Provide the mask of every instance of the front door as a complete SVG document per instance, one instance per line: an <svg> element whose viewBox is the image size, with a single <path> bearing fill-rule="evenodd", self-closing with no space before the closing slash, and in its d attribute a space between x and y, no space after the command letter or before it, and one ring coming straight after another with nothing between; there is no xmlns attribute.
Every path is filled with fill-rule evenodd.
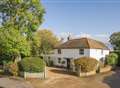
<svg viewBox="0 0 120 88"><path fill-rule="evenodd" d="M65 59L67 60L67 69L70 69L70 59L69 58Z"/></svg>

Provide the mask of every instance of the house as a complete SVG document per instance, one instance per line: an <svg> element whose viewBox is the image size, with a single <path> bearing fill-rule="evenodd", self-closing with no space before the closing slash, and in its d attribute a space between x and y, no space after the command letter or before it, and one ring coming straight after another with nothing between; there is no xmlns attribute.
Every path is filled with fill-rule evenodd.
<svg viewBox="0 0 120 88"><path fill-rule="evenodd" d="M93 39L87 38L81 38L79 39L70 39L67 41L59 45L54 48L54 53L50 55L48 55L48 59L53 61L53 64L56 66L65 67L72 68L74 65L74 59L76 59L84 56L88 57L92 57L98 60L98 61L102 61L104 62L106 55L110 54L109 53L109 50L107 46L103 43L99 41Z"/></svg>

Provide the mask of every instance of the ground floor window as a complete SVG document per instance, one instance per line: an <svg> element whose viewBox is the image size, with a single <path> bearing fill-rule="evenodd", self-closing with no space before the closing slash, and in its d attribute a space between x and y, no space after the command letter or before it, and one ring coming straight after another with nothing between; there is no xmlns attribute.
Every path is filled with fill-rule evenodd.
<svg viewBox="0 0 120 88"><path fill-rule="evenodd" d="M58 58L58 63L61 63L61 58Z"/></svg>

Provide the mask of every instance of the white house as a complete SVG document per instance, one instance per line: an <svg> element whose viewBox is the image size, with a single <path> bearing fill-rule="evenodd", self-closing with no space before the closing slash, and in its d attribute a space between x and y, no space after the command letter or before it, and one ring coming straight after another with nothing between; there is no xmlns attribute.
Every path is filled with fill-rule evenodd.
<svg viewBox="0 0 120 88"><path fill-rule="evenodd" d="M93 39L87 38L81 38L79 39L73 39L66 41L68 42L64 42L64 43L59 45L54 48L54 53L50 55L48 55L48 59L53 61L53 64L56 66L65 67L72 68L74 64L74 59L76 59L84 56L91 57L92 57L98 60L99 62L99 60L103 61L105 60L105 56L109 54L109 50L107 46L105 46L105 44L99 41Z"/></svg>

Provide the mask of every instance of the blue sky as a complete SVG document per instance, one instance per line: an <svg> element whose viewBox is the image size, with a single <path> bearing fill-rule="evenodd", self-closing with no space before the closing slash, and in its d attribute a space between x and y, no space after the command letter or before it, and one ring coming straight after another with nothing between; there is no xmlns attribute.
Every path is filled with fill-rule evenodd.
<svg viewBox="0 0 120 88"><path fill-rule="evenodd" d="M44 22L41 26L41 28L48 28L52 30L52 31L58 35L64 35L64 34L69 32L75 35L80 35L82 34L89 35L91 36L100 38L104 40L108 40L109 35L114 32L120 31L120 0L42 0L42 3L46 10L46 13L44 17L45 21Z"/></svg>

